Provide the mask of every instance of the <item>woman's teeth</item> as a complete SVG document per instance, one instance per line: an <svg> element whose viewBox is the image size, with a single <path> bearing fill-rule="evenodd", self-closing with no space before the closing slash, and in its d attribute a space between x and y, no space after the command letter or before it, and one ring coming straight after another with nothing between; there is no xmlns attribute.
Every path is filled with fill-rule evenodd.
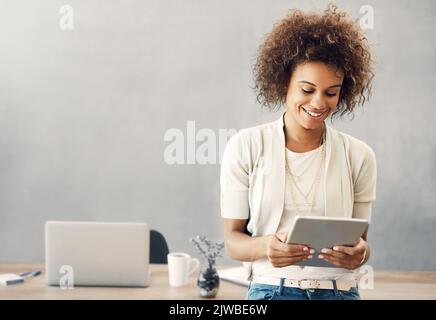
<svg viewBox="0 0 436 320"><path fill-rule="evenodd" d="M304 111L305 112L312 117L317 118L319 118L323 113L324 115L324 112L318 113L313 112L306 110L303 106L302 108Z"/></svg>

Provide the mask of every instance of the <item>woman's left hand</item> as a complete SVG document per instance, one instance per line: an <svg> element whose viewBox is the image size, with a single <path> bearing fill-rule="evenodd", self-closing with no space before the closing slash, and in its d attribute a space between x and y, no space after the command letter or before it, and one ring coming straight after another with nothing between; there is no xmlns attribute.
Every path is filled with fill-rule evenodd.
<svg viewBox="0 0 436 320"><path fill-rule="evenodd" d="M319 253L318 258L323 259L329 262L338 267L350 269L355 269L359 267L365 263L369 249L368 243L361 237L360 240L354 247L340 246L336 246L331 249L326 248L321 250L320 255Z"/></svg>

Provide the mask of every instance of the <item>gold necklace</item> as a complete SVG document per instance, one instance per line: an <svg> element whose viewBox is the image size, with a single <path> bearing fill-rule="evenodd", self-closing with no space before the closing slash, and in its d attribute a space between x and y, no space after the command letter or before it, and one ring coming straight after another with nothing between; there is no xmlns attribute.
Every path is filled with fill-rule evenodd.
<svg viewBox="0 0 436 320"><path fill-rule="evenodd" d="M296 180L291 176L291 181L297 190L301 195L304 198L306 206L310 206L313 205L316 200L316 197L317 193L316 193L320 180L322 169L322 165L324 161L324 153L322 153L321 162L320 160L320 165L318 168L316 176L309 190L306 194L302 191ZM313 197L311 202L310 203L309 198L312 193L313 190ZM291 196L295 197L295 195L293 191ZM295 201L297 199L293 199L295 203Z"/></svg>
<svg viewBox="0 0 436 320"><path fill-rule="evenodd" d="M310 159L309 163L303 171L298 175L293 172L292 171L289 165L287 168L288 168L288 173L294 177L298 179L300 179L312 165L315 160L316 159L317 159L320 152L316 152L308 159Z"/></svg>
<svg viewBox="0 0 436 320"><path fill-rule="evenodd" d="M288 164L287 156L285 151L285 167L286 171L290 176L293 183L299 192L303 197L305 201L305 205L310 207L309 216L312 213L316 200L317 191L319 184L323 165L325 157L325 144L326 130L324 129L322 140L323 144L321 152L321 158L320 165L317 172L315 179L311 186L308 193L304 194L301 189L298 185L293 176ZM297 206L298 208L295 193L291 191L292 200L298 213ZM308 202L308 198L313 189L315 190L313 195L312 202Z"/></svg>

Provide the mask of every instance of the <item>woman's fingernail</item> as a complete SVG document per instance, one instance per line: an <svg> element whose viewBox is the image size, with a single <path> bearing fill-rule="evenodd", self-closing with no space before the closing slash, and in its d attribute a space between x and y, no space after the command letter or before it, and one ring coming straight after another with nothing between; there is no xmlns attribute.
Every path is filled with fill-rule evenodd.
<svg viewBox="0 0 436 320"><path fill-rule="evenodd" d="M306 246L305 248L304 246L303 251L305 251L305 252L309 250Z"/></svg>
<svg viewBox="0 0 436 320"><path fill-rule="evenodd" d="M317 257L319 257L319 259L323 259L324 257L325 256L321 254Z"/></svg>
<svg viewBox="0 0 436 320"><path fill-rule="evenodd" d="M338 251L339 249L339 248L335 246L334 248L333 246L333 250Z"/></svg>
<svg viewBox="0 0 436 320"><path fill-rule="evenodd" d="M310 255L309 254L308 259L312 259L312 257L314 256Z"/></svg>
<svg viewBox="0 0 436 320"><path fill-rule="evenodd" d="M328 253L328 249L322 249L321 252L324 253Z"/></svg>
<svg viewBox="0 0 436 320"><path fill-rule="evenodd" d="M310 251L310 254L314 254L315 252L314 248L313 250L312 248Z"/></svg>

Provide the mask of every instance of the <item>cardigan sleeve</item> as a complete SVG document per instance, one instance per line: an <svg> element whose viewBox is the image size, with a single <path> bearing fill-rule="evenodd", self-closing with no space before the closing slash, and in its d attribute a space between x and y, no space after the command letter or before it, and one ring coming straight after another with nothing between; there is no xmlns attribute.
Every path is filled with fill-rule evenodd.
<svg viewBox="0 0 436 320"><path fill-rule="evenodd" d="M360 169L356 179L354 183L354 197L353 214L353 218L357 218L370 220L371 218L372 205L376 198L376 181L377 177L376 160L375 155L372 149L368 146L366 146Z"/></svg>
<svg viewBox="0 0 436 320"><path fill-rule="evenodd" d="M243 137L243 132L240 131L229 139L224 152L221 165L220 182L220 189L221 215L223 218L238 219L249 219L250 214L248 197L249 191L249 162L243 157L248 155Z"/></svg>

